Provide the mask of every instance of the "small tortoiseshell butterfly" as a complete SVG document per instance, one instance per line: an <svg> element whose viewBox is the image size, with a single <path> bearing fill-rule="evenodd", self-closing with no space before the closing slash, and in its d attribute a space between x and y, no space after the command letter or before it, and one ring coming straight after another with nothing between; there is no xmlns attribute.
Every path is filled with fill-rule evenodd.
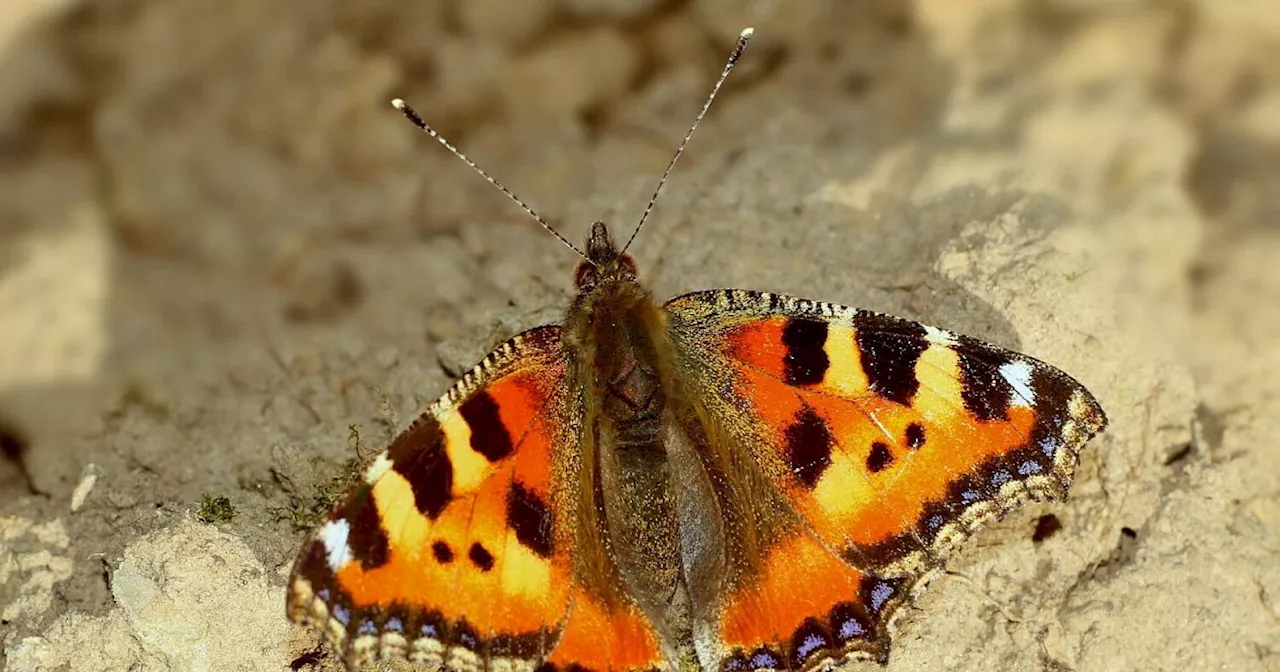
<svg viewBox="0 0 1280 672"><path fill-rule="evenodd" d="M300 550L289 588L288 615L318 628L350 669L379 658L403 658L448 670L628 671L699 667L709 671L808 670L860 659L887 662L895 615L957 545L983 524L1028 501L1064 498L1084 444L1107 424L1094 396L1067 374L1036 359L911 321L806 299L735 289L694 292L659 305L637 278L636 264L597 221L574 276L578 292L561 326L541 326L517 335L488 355L390 444L341 506ZM655 191L655 197L751 35L747 29ZM399 100L399 110L528 210Z"/></svg>

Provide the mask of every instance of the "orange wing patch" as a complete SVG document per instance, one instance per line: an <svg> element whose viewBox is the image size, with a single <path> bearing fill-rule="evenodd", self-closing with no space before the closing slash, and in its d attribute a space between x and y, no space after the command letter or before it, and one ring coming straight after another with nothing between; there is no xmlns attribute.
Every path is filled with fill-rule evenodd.
<svg viewBox="0 0 1280 672"><path fill-rule="evenodd" d="M760 575L749 579L724 597L718 621L711 631L699 633L698 649L707 668L732 672L750 670L787 670L798 672L814 669L828 660L838 665L853 660L887 661L890 641L890 629L896 610L911 596L916 582L899 579L880 579L854 570L805 533L797 532L770 548Z"/></svg>
<svg viewBox="0 0 1280 672"><path fill-rule="evenodd" d="M740 290L719 290L682 296L667 303L671 334L691 379L703 381L702 395L713 418L741 443L820 538L855 567L887 576L907 576L933 566L976 527L1030 499L1053 499L1066 495L1082 445L1107 423L1098 403L1080 384L1062 372L1035 359L909 321L828 304Z"/></svg>
<svg viewBox="0 0 1280 672"><path fill-rule="evenodd" d="M667 668L658 637L647 617L633 604L629 603L610 608L580 588L574 595L569 616L560 639L538 672L557 672L575 670L589 670L597 672L655 670Z"/></svg>
<svg viewBox="0 0 1280 672"><path fill-rule="evenodd" d="M558 327L545 327L522 334L495 351L397 439L371 467L365 479L299 554L289 590L289 615L296 621L321 625L332 647L352 669L375 658L403 658L456 670L479 670L499 666L530 669L552 647L569 610L572 577L573 521L559 515L558 484L564 476L555 448L577 434L577 413L563 395L565 368Z"/></svg>

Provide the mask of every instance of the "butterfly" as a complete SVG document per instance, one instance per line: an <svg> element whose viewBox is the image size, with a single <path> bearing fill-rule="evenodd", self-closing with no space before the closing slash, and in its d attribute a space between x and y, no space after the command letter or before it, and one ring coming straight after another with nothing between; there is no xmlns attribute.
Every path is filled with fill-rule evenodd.
<svg viewBox="0 0 1280 672"><path fill-rule="evenodd" d="M407 659L436 669L583 672L696 669L720 672L823 669L852 660L887 661L896 617L960 543L982 525L1029 501L1065 498L1083 445L1107 425L1096 398L1069 375L1039 360L943 330L879 313L764 292L723 289L687 293L659 305L638 279L636 263L599 221L593 225L573 278L577 291L562 323L526 330L493 350L396 438L299 552L288 588L289 618L316 627L351 670L375 659ZM636 229L643 224L672 168L752 34L746 30L671 162ZM402 101L400 111L552 230L540 217L442 138Z"/></svg>

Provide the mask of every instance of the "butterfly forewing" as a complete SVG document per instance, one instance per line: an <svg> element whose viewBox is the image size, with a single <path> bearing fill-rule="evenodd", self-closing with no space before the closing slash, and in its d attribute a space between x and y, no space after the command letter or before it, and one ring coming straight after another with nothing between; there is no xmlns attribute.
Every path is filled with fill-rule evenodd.
<svg viewBox="0 0 1280 672"><path fill-rule="evenodd" d="M701 397L714 421L730 433L828 547L839 551L853 566L885 576L910 575L935 564L974 527L1027 500L1063 497L1084 443L1105 426L1106 419L1095 399L1076 380L1038 360L924 325L876 313L766 293L716 289L675 298L666 307L682 371L700 390L722 392Z"/></svg>
<svg viewBox="0 0 1280 672"><path fill-rule="evenodd" d="M371 467L365 479L303 549L296 564L289 595L291 617L320 624L333 647L352 669L374 658L406 657L412 660L463 669L482 669L489 659L537 659L544 655L568 615L574 520L555 519L553 484L565 466L555 451L574 430L575 413L563 391L565 364L557 328L548 327L524 333L498 348L407 429Z"/></svg>

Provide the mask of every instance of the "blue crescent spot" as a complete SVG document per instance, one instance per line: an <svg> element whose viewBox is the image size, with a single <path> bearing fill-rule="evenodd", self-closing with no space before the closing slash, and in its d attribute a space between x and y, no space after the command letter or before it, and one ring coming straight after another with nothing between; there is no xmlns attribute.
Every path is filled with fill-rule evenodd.
<svg viewBox="0 0 1280 672"><path fill-rule="evenodd" d="M814 651L822 647L826 643L821 636L812 633L807 635L796 649L802 660L808 657Z"/></svg>
<svg viewBox="0 0 1280 672"><path fill-rule="evenodd" d="M865 630L862 624L857 620L852 618L839 625L838 636L843 640L849 640L860 636L864 634Z"/></svg>
<svg viewBox="0 0 1280 672"><path fill-rule="evenodd" d="M1042 471L1041 465L1033 460L1028 460L1021 463L1018 468L1019 475L1028 476L1039 473Z"/></svg>
<svg viewBox="0 0 1280 672"><path fill-rule="evenodd" d="M751 663L755 668L772 668L777 669L779 666L779 661L772 653L765 651L759 651L752 656Z"/></svg>
<svg viewBox="0 0 1280 672"><path fill-rule="evenodd" d="M1047 436L1042 438L1039 444L1041 452L1047 457L1052 459L1056 453L1060 446L1060 441L1055 436Z"/></svg>
<svg viewBox="0 0 1280 672"><path fill-rule="evenodd" d="M403 623L401 619L397 617L391 617L384 626L386 630L398 632L403 632Z"/></svg>
<svg viewBox="0 0 1280 672"><path fill-rule="evenodd" d="M870 605L873 611L879 611L883 606L886 601L894 595L895 590L889 583L879 583L871 590L871 596Z"/></svg>
<svg viewBox="0 0 1280 672"><path fill-rule="evenodd" d="M358 627L357 634L362 635L369 635L377 633L377 626L370 620L365 619Z"/></svg>
<svg viewBox="0 0 1280 672"><path fill-rule="evenodd" d="M332 614L334 618L344 625L349 625L350 614L346 608L340 605L335 605L332 610Z"/></svg>
<svg viewBox="0 0 1280 672"><path fill-rule="evenodd" d="M998 487L1012 480L1011 474L1007 471L1003 469L999 469L991 474L991 483Z"/></svg>
<svg viewBox="0 0 1280 672"><path fill-rule="evenodd" d="M970 489L962 492L960 496L962 503L967 504L971 504L982 499L982 495L977 491Z"/></svg>

